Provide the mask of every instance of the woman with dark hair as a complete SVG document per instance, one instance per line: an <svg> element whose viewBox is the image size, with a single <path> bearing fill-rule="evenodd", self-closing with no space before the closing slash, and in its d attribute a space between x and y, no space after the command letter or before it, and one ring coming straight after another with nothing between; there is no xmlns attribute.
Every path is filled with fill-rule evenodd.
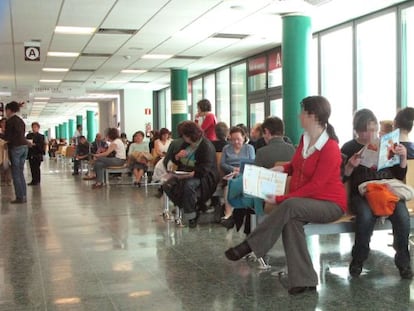
<svg viewBox="0 0 414 311"><path fill-rule="evenodd" d="M343 145L341 151L347 156L347 160L344 170L345 180L349 180L350 184L350 197L352 212L356 214L355 240L352 252L352 260L349 267L350 276L357 277L361 274L364 262L368 257L370 249L369 245L371 236L378 216L375 216L371 208L375 207L372 202L370 203L365 195L361 195L358 188L360 184L369 181L383 179L395 179L403 180L407 172L407 154L406 149L402 144L396 145L394 152L400 156L400 164L378 170L361 164L361 150L366 146L378 140L378 122L376 117L372 111L368 109L361 109L354 114L353 123L353 127L356 137ZM394 261L403 279L411 279L413 276L410 263L409 243L410 225L410 217L404 200L397 200L393 213L388 217L392 224L393 228L394 241L393 246L396 252Z"/></svg>
<svg viewBox="0 0 414 311"><path fill-rule="evenodd" d="M159 138L154 141L154 150L153 154L155 158L154 164L155 164L162 158L164 158L167 152L169 146L172 140L170 136L171 135L170 131L166 128L161 128L159 132Z"/></svg>
<svg viewBox="0 0 414 311"><path fill-rule="evenodd" d="M195 117L195 123L199 125L203 131L206 138L212 141L216 140L215 127L216 123L217 125L217 120L215 115L211 112L212 109L210 101L207 99L201 99L197 104L198 112Z"/></svg>
<svg viewBox="0 0 414 311"><path fill-rule="evenodd" d="M104 168L111 166L121 166L125 164L126 158L126 150L125 146L123 142L119 136L119 132L117 128L110 128L107 132L107 137L109 142L109 146L107 150L101 153L94 154L93 156L96 160L94 164L94 170L96 174L96 183L92 185L92 189L102 188L104 179Z"/></svg>
<svg viewBox="0 0 414 311"><path fill-rule="evenodd" d="M128 165L133 173L135 180L133 184L140 187L142 177L148 168L148 163L152 158L151 154L150 156L148 144L144 142L145 135L143 131L138 131L133 134L133 142L129 146L127 156L128 154Z"/></svg>
<svg viewBox="0 0 414 311"><path fill-rule="evenodd" d="M40 184L41 178L41 174L40 167L43 160L43 156L45 153L45 136L39 133L40 128L40 124L38 122L34 122L31 124L32 132L27 134L26 137L29 143L28 156L30 167L31 172L32 180L28 185L32 186Z"/></svg>
<svg viewBox="0 0 414 311"><path fill-rule="evenodd" d="M414 117L414 108L410 107L406 107L398 112L394 120L394 128L400 128L400 143L406 147L407 151L407 159L414 159L414 143L409 140L409 134L412 130Z"/></svg>
<svg viewBox="0 0 414 311"><path fill-rule="evenodd" d="M24 166L28 152L28 143L25 137L25 123L17 114L20 110L20 104L14 101L12 101L6 105L5 109L7 118L4 139L8 144L13 182L15 190L16 199L10 202L19 204L27 202L26 191L26 183L24 175Z"/></svg>
<svg viewBox="0 0 414 311"><path fill-rule="evenodd" d="M219 176L217 167L214 147L210 141L203 136L203 132L197 124L191 121L185 121L180 124L180 131L185 142L182 146L179 152L174 155L173 162L178 165L178 169L188 173L176 176L169 179L162 187L168 196L178 207L183 209L184 213L184 220L188 220L190 229L196 227L197 221L197 217L196 202L204 203L211 197L215 190L218 182Z"/></svg>
<svg viewBox="0 0 414 311"><path fill-rule="evenodd" d="M290 192L284 195L268 196L267 202L277 205L263 222L249 235L245 241L235 247L229 249L224 253L229 260L236 261L253 251L257 257L263 257L272 247L282 234L288 270L289 294L295 295L308 291L315 291L318 283L318 277L313 267L311 258L308 251L303 226L309 222L326 223L334 221L340 218L347 209L346 192L340 176L342 159L338 144L338 139L332 126L328 121L331 111L329 102L323 96L310 96L302 100L300 119L304 132L292 160L283 166L275 166L274 170L288 173L291 177L290 182Z"/></svg>

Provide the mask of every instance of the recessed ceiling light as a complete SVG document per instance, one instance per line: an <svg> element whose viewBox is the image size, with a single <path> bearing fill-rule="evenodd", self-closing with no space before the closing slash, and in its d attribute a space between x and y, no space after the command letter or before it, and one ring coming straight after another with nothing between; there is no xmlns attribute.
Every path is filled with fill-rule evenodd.
<svg viewBox="0 0 414 311"><path fill-rule="evenodd" d="M172 57L173 57L173 55L165 54L147 54L142 56L143 59L168 59Z"/></svg>
<svg viewBox="0 0 414 311"><path fill-rule="evenodd" d="M39 80L39 82L44 83L59 83L63 80L58 80L46 79L43 79Z"/></svg>
<svg viewBox="0 0 414 311"><path fill-rule="evenodd" d="M48 56L59 57L78 57L79 55L79 53L75 52L48 52L47 54Z"/></svg>
<svg viewBox="0 0 414 311"><path fill-rule="evenodd" d="M147 72L147 70L133 69L125 69L120 71L122 72L120 73L142 73Z"/></svg>
<svg viewBox="0 0 414 311"><path fill-rule="evenodd" d="M95 32L96 28L92 27L80 27L62 26L56 26L55 31L56 33L71 34L91 34Z"/></svg>
<svg viewBox="0 0 414 311"><path fill-rule="evenodd" d="M66 68L43 68L42 70L46 72L66 72L70 69Z"/></svg>

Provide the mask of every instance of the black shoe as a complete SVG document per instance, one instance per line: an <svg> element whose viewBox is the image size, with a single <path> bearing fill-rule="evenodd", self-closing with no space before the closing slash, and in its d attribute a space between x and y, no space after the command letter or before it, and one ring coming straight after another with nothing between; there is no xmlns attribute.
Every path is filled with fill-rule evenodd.
<svg viewBox="0 0 414 311"><path fill-rule="evenodd" d="M139 189L141 187L141 183L139 182L134 182L134 186L137 186Z"/></svg>
<svg viewBox="0 0 414 311"><path fill-rule="evenodd" d="M228 230L232 229L235 225L235 222L233 216L231 216L227 218L222 218L220 222L223 226L227 228L227 230Z"/></svg>
<svg viewBox="0 0 414 311"><path fill-rule="evenodd" d="M27 202L28 201L24 198L16 198L16 199L11 201L10 203L13 204L22 204Z"/></svg>
<svg viewBox="0 0 414 311"><path fill-rule="evenodd" d="M413 278L413 274L411 268L412 267L407 267L405 268L401 268L399 269L400 275L402 279L406 279L411 280Z"/></svg>
<svg viewBox="0 0 414 311"><path fill-rule="evenodd" d="M197 218L192 218L194 219L190 219L189 222L189 228L196 228L197 226Z"/></svg>
<svg viewBox="0 0 414 311"><path fill-rule="evenodd" d="M293 287L288 290L288 293L291 295L295 295L300 294L306 292L316 292L316 286L308 286L304 287Z"/></svg>
<svg viewBox="0 0 414 311"><path fill-rule="evenodd" d="M247 242L248 241L245 241L235 247L231 248L228 249L225 253L225 255L229 260L236 261L242 258L251 252L252 252L251 248L250 247Z"/></svg>
<svg viewBox="0 0 414 311"><path fill-rule="evenodd" d="M361 274L363 265L363 263L355 260L352 260L350 265L349 268L349 272L352 277L357 277Z"/></svg>
<svg viewBox="0 0 414 311"><path fill-rule="evenodd" d="M39 184L40 183L31 182L26 185L31 186L35 186Z"/></svg>
<svg viewBox="0 0 414 311"><path fill-rule="evenodd" d="M72 175L74 176L79 175L79 172L73 172Z"/></svg>

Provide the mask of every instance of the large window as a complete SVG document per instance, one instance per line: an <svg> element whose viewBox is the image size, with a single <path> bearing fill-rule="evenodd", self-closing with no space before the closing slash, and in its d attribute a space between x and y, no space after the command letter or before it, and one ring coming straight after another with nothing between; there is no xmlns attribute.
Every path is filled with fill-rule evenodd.
<svg viewBox="0 0 414 311"><path fill-rule="evenodd" d="M227 68L217 72L216 79L216 93L217 91L216 98L216 114L218 121L222 121L229 125L230 123L230 72L229 68Z"/></svg>
<svg viewBox="0 0 414 311"><path fill-rule="evenodd" d="M414 81L414 6L406 9L402 10L402 107L409 106L414 107L414 87L413 89Z"/></svg>
<svg viewBox="0 0 414 311"><path fill-rule="evenodd" d="M320 39L321 67L321 94L330 101L332 110L331 115L330 122L334 127L338 136L341 145L352 138L353 134L352 126L353 112L353 76L352 39L352 28L349 26L321 35Z"/></svg>
<svg viewBox="0 0 414 311"><path fill-rule="evenodd" d="M393 12L362 22L357 25L356 31L357 73L357 109L367 108L372 110L379 120L386 119L392 119L395 115L397 106L396 101L396 85L397 78L396 74L397 70L396 65L396 14Z"/></svg>
<svg viewBox="0 0 414 311"><path fill-rule="evenodd" d="M191 103L189 103L190 107L189 108L189 114L190 114L189 118L190 120L194 120L194 118L197 112L197 102L203 99L203 93L202 91L203 87L202 82L202 78L200 78L192 80L192 84L191 95L192 93Z"/></svg>
<svg viewBox="0 0 414 311"><path fill-rule="evenodd" d="M240 123L247 124L247 100L246 96L247 92L246 87L246 63L242 63L231 67L231 125L235 125Z"/></svg>
<svg viewBox="0 0 414 311"><path fill-rule="evenodd" d="M207 99L210 101L212 108L212 112L215 113L215 74L213 73L208 75L203 78L204 79L203 94L203 98Z"/></svg>
<svg viewBox="0 0 414 311"><path fill-rule="evenodd" d="M267 60L266 54L249 60L248 63L248 88L249 92L254 92L260 90L264 90L266 87Z"/></svg>

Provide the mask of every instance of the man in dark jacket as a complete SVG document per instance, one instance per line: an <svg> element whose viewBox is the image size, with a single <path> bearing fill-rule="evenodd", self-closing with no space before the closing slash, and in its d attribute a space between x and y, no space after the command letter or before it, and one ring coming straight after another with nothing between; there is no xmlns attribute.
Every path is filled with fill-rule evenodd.
<svg viewBox="0 0 414 311"><path fill-rule="evenodd" d="M41 178L40 165L43 160L43 156L45 153L45 140L44 135L39 133L40 128L40 124L37 122L33 122L31 125L32 131L25 136L28 141L29 148L28 151L28 158L32 177L32 181L27 185L32 186L39 185Z"/></svg>

